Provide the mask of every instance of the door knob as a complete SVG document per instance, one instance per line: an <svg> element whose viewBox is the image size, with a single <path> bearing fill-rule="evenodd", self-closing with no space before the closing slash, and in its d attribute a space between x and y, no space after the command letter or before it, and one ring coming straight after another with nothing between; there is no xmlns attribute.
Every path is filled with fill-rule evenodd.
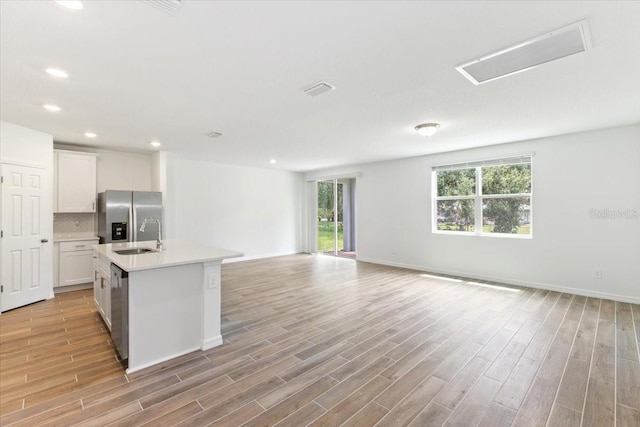
<svg viewBox="0 0 640 427"><path fill-rule="evenodd" d="M41 243L47 243L48 241L48 239L44 238L42 240L41 238Z"/></svg>

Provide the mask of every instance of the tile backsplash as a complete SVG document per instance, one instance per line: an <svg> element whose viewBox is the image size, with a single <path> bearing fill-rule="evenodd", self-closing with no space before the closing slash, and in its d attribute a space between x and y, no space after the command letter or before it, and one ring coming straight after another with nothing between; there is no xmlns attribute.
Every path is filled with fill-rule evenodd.
<svg viewBox="0 0 640 427"><path fill-rule="evenodd" d="M95 233L96 229L95 218L95 213L56 213L54 216L54 234L80 233Z"/></svg>

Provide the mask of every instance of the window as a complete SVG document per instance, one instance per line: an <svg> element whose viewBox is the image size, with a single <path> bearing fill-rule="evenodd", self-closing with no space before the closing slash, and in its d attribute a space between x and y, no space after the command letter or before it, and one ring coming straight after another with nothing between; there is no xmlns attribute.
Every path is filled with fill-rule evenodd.
<svg viewBox="0 0 640 427"><path fill-rule="evenodd" d="M433 231L475 235L495 235L525 237L531 237L531 156L521 157L434 167L432 173L434 188L433 208L434 212Z"/></svg>

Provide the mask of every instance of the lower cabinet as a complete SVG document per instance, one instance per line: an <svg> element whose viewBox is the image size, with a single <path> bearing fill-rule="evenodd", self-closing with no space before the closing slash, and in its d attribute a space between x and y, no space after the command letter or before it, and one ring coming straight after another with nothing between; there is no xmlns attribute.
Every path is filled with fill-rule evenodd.
<svg viewBox="0 0 640 427"><path fill-rule="evenodd" d="M109 261L98 255L96 251L93 254L93 277L94 301L98 310L109 330L111 330L111 305L110 272Z"/></svg>
<svg viewBox="0 0 640 427"><path fill-rule="evenodd" d="M60 242L59 247L59 270L58 287L82 284L91 283L93 279L93 265L92 261L93 253L91 246L97 244L97 240L92 240Z"/></svg>

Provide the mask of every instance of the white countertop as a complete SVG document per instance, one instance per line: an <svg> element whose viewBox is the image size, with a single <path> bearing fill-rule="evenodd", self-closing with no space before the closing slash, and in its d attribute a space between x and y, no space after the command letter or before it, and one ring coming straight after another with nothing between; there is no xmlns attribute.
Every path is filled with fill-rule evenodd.
<svg viewBox="0 0 640 427"><path fill-rule="evenodd" d="M53 242L77 241L84 240L99 240L99 237L92 233L54 233L53 238Z"/></svg>
<svg viewBox="0 0 640 427"><path fill-rule="evenodd" d="M155 250L156 246L156 241L151 241L102 244L93 246L94 249L124 270L129 272L188 264L212 261L220 261L224 259L244 256L244 254L240 252L189 242L174 240L163 241L164 246L164 250L157 252L133 255L120 255L112 251L116 249L147 247Z"/></svg>

